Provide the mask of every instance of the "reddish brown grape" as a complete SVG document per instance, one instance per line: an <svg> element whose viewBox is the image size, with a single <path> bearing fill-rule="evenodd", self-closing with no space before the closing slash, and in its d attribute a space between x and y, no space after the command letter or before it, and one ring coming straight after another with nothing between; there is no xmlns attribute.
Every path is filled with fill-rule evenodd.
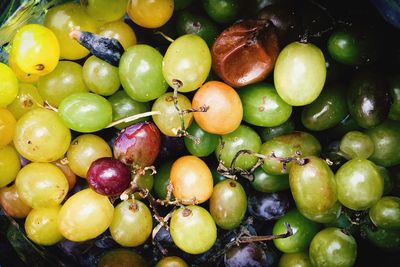
<svg viewBox="0 0 400 267"><path fill-rule="evenodd" d="M121 131L114 143L114 157L126 164L141 168L151 165L154 161L159 153L161 140L160 132L153 122L141 122L136 124L129 126Z"/></svg>
<svg viewBox="0 0 400 267"><path fill-rule="evenodd" d="M110 196L115 196L121 194L130 185L131 177L131 173L129 167L124 164L117 159L109 158L100 158L93 162L90 167L87 174L87 180L90 187L96 192L103 195Z"/></svg>

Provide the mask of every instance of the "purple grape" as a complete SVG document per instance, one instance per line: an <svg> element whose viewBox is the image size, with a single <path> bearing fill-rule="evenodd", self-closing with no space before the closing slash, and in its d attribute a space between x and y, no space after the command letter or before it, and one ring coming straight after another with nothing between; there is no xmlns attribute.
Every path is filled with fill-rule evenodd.
<svg viewBox="0 0 400 267"><path fill-rule="evenodd" d="M127 166L118 160L113 158L100 158L93 162L90 167L87 174L87 180L90 187L96 192L103 195L109 196L113 196L120 195L123 191L129 187L131 180L131 172L128 166Z"/></svg>
<svg viewBox="0 0 400 267"><path fill-rule="evenodd" d="M159 153L161 140L160 132L153 122L141 122L133 125L129 126L122 130L116 139L113 148L115 157L126 164L141 168L152 165Z"/></svg>

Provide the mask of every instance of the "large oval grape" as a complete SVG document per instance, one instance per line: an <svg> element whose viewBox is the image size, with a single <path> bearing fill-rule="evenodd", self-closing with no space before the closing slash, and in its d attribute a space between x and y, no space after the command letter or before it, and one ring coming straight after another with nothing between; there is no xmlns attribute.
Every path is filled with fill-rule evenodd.
<svg viewBox="0 0 400 267"><path fill-rule="evenodd" d="M104 128L112 122L112 106L106 99L98 95L91 93L76 93L69 96L62 101L59 107L59 114L64 123L72 130L85 133L98 131Z"/></svg>
<svg viewBox="0 0 400 267"><path fill-rule="evenodd" d="M279 95L284 101L293 106L301 106L306 105L312 102L318 97L322 90L326 79L326 68L324 56L320 49L311 43L307 43L293 42L284 48L279 55L275 65L274 76L274 84Z"/></svg>
<svg viewBox="0 0 400 267"><path fill-rule="evenodd" d="M25 158L31 161L38 162L52 162L62 157L67 151L71 141L71 134L69 130L55 112L45 109L39 108L28 112L19 119L16 125L16 132L13 141L14 141L14 145L18 152Z"/></svg>
<svg viewBox="0 0 400 267"><path fill-rule="evenodd" d="M84 241L95 238L105 231L110 225L113 217L114 209L108 198L97 193L90 189L85 189L70 197L61 208L59 216L59 227L62 235L69 240L76 242Z"/></svg>
<svg viewBox="0 0 400 267"><path fill-rule="evenodd" d="M170 225L170 231L172 239L177 246L184 251L191 254L199 254L207 251L212 247L216 240L217 234L217 229L214 221L208 211L201 207L191 205L193 206L181 207L172 214Z"/></svg>
<svg viewBox="0 0 400 267"><path fill-rule="evenodd" d="M183 92L189 92L197 89L204 83L207 78L211 68L211 53L205 41L197 35L193 34L188 34L180 37L171 44L168 49L163 60L163 66L162 68L164 77L169 85L173 88L179 87L176 84L180 84L178 91Z"/></svg>
<svg viewBox="0 0 400 267"><path fill-rule="evenodd" d="M119 68L119 75L123 87L126 93L133 99L140 102L145 102L156 99L166 92L168 85L163 76L162 71L162 63L163 57L156 49L148 45L135 45L126 50L126 51L121 58Z"/></svg>

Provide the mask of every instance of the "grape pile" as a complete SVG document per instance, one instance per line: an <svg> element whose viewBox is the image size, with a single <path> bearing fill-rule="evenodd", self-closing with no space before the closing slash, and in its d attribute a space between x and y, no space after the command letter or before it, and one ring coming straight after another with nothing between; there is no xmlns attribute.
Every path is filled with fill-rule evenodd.
<svg viewBox="0 0 400 267"><path fill-rule="evenodd" d="M8 60L0 65L0 238L0 264L6 266L90 266L180 266L224 266L228 267L269 266L335 267L366 266L372 259L369 251L378 251L382 266L393 266L400 248L400 105L399 40L387 40L400 32L382 19L372 5L367 5L364 11L344 7L344 1L323 5L320 1L166 0L83 0L78 1L43 1L49 4L31 16L44 16L34 23L29 20L15 30L3 47ZM3 247L11 253L7 259L1 256ZM25 255L21 247L29 247L29 257ZM355 1L351 6L364 5L361 1Z"/></svg>

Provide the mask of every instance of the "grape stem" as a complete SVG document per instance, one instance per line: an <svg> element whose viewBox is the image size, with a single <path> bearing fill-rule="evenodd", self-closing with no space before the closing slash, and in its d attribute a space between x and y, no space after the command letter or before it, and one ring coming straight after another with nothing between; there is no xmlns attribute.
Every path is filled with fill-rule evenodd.
<svg viewBox="0 0 400 267"><path fill-rule="evenodd" d="M173 101L175 108L177 111L179 115L181 124L181 128L177 130L177 134L176 132L177 137L187 137L191 139L197 146L201 142L199 138L189 134L185 129L186 129L185 125L184 116L186 114L194 112L206 112L209 108L209 106L205 106L205 105L198 108L193 108L182 110L180 109L178 101L178 96L177 96L179 88L181 88L183 85L182 81L178 80L179 79L174 79L173 82L174 87L173 85L174 90L173 95Z"/></svg>
<svg viewBox="0 0 400 267"><path fill-rule="evenodd" d="M290 225L290 224L285 222L286 233L276 235L256 236L241 236L236 239L237 240L232 241L238 243L236 244L248 243L257 242L261 242L268 241L276 239L285 238L289 237L293 235L293 230Z"/></svg>
<svg viewBox="0 0 400 267"><path fill-rule="evenodd" d="M170 37L162 32L160 31L156 31L155 34L159 34L160 35L168 41L172 43L172 42L176 41Z"/></svg>
<svg viewBox="0 0 400 267"><path fill-rule="evenodd" d="M150 112L146 112L138 114L137 114L127 117L121 119L113 122L106 126L105 128L110 128L116 125L123 123L128 123L135 120L146 117L155 115L159 115L162 113L158 111L148 111Z"/></svg>

